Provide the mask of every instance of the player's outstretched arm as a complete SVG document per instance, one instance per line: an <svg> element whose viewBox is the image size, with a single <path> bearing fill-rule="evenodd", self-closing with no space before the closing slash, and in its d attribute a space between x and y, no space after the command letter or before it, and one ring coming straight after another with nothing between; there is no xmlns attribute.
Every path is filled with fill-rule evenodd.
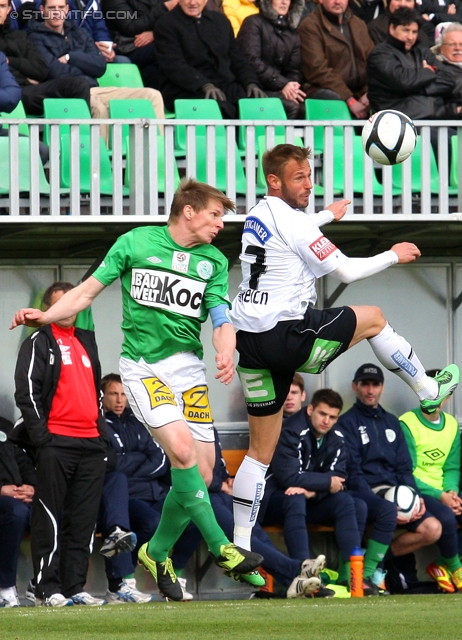
<svg viewBox="0 0 462 640"><path fill-rule="evenodd" d="M368 258L346 258L338 268L331 272L332 277L346 284L360 280L380 272L395 264L403 264L415 261L421 254L417 246L411 243L403 242L393 246L392 249Z"/></svg>
<svg viewBox="0 0 462 640"><path fill-rule="evenodd" d="M218 371L214 378L227 385L233 380L235 371L234 364L234 353L236 344L235 331L232 323L225 323L213 330L212 341L217 353L215 359Z"/></svg>
<svg viewBox="0 0 462 640"><path fill-rule="evenodd" d="M44 312L37 309L33 309L27 308L19 310L14 316L10 329L13 329L20 325L24 325L32 327L38 327L67 318L77 313L90 306L95 297L104 289L104 285L91 275L89 278L73 289L64 294L54 305Z"/></svg>

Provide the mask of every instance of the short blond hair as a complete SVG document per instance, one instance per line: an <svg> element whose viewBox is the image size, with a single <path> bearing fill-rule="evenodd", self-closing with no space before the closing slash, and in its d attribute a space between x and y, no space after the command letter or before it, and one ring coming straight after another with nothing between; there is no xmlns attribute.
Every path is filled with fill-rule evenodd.
<svg viewBox="0 0 462 640"><path fill-rule="evenodd" d="M225 210L235 211L235 204L221 191L207 184L198 182L190 177L182 180L174 196L171 207L169 218L168 220L169 224L178 220L185 206L189 205L196 213L205 209L209 206L211 200L217 201L222 205Z"/></svg>

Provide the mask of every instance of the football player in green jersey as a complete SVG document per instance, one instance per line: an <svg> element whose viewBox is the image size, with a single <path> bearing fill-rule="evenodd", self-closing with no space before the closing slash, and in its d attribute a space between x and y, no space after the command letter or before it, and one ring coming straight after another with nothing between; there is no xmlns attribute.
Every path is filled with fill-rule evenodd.
<svg viewBox="0 0 462 640"><path fill-rule="evenodd" d="M88 307L104 288L120 277L122 286L124 340L120 362L120 370L127 397L137 418L143 422L167 453L172 465L172 487L165 501L161 522L151 541L140 548L139 561L154 577L162 594L174 600L182 600L182 590L167 554L191 520L199 528L216 562L227 574L255 585L265 584L255 568L263 561L260 555L237 547L228 540L216 521L211 507L206 484L211 480L215 458L213 423L209 404L200 337L201 325L210 313L213 326L212 342L216 352L217 378L226 385L232 381L234 374L235 333L228 314L229 304L226 258L211 243L222 228L225 211L236 207L223 193L208 185L185 179L175 193L167 226L151 226L136 228L119 237L95 272L83 282L63 296L56 305L44 312L36 309L22 309L15 314L11 328L22 324L37 327L68 317Z"/></svg>

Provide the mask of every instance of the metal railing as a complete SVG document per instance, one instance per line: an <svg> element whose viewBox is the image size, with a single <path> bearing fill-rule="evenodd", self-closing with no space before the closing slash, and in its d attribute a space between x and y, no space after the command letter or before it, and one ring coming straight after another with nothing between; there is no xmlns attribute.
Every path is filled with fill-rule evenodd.
<svg viewBox="0 0 462 640"><path fill-rule="evenodd" d="M85 215L85 221L98 219L102 216L155 216L167 213L180 175L198 177L222 189L238 206L234 219L239 220L264 192L264 181L259 164L262 151L282 141L305 145L315 150L312 162L316 185L307 210L313 212L341 197L351 199L350 219L430 219L462 219L462 175L462 128L457 121L416 121L420 133L421 159L408 160L396 168L378 166L363 152L358 133L363 121L252 121L120 120L64 120L26 119L29 130L28 156L23 156L18 127L25 121L4 118L1 123L9 125L8 158L0 164L0 208L5 215L1 220L28 221L32 220L50 221L67 214L71 220ZM45 127L48 132L50 158L44 173L39 156L39 133ZM110 127L111 152L103 164L110 169L110 176L102 176L101 163L107 152L105 145L100 146L101 125ZM69 157L64 159L62 126L67 128ZM185 149L178 149L177 127L182 127L185 134ZM80 125L89 126L90 134L81 135ZM241 130L240 143L245 138L245 151L236 144ZM69 185L63 187L63 176L67 170ZM87 185L83 190L81 182L85 172ZM127 156L122 155L126 144Z"/></svg>

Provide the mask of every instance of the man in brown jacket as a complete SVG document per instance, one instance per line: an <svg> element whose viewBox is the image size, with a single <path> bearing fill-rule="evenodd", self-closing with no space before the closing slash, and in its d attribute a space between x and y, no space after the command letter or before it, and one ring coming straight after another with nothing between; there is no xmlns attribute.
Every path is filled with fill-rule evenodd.
<svg viewBox="0 0 462 640"><path fill-rule="evenodd" d="M366 74L366 60L374 46L365 23L354 15L348 7L348 0L320 0L317 9L303 20L299 28L301 42L302 72L306 83L302 86L308 98L345 100L354 117L361 119L368 117L369 111L369 102L367 97Z"/></svg>

